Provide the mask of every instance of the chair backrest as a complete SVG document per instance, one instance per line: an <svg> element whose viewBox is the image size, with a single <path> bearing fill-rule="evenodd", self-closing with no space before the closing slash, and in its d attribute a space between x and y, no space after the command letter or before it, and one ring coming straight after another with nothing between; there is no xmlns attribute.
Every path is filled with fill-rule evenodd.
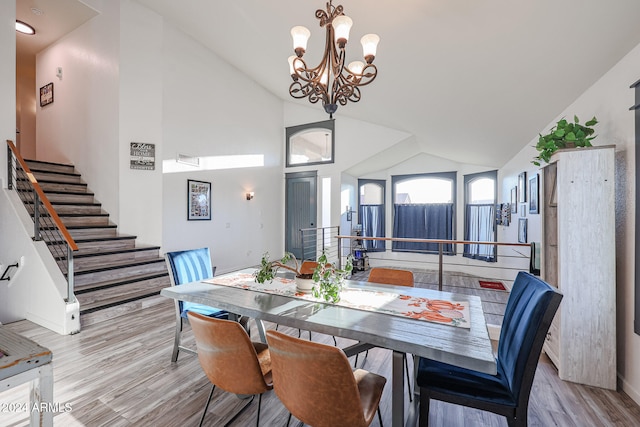
<svg viewBox="0 0 640 427"><path fill-rule="evenodd" d="M212 267L209 248L203 248L180 251L166 252L165 258L169 274L171 285L176 286L186 283L211 278L214 276L214 268ZM182 313L183 309L183 302L175 299L178 314Z"/></svg>
<svg viewBox="0 0 640 427"><path fill-rule="evenodd" d="M272 365L274 389L278 397L291 414L306 424L316 427L329 426L365 426L365 421L358 388L349 362L342 350L336 347L295 338L270 329L267 333Z"/></svg>
<svg viewBox="0 0 640 427"><path fill-rule="evenodd" d="M563 296L544 281L526 272L519 272L512 288L505 311L498 347L498 373L503 376L512 392L518 401L527 404L535 372L547 332Z"/></svg>
<svg viewBox="0 0 640 427"><path fill-rule="evenodd" d="M303 274L313 274L314 271L318 264L317 262L313 261L303 261L303 262L300 268L300 273Z"/></svg>
<svg viewBox="0 0 640 427"><path fill-rule="evenodd" d="M414 277L412 271L407 270L376 267L371 269L368 279L368 282L382 284L387 284L391 285L413 287L414 285Z"/></svg>
<svg viewBox="0 0 640 427"><path fill-rule="evenodd" d="M176 286L182 284L214 277L211 261L209 248L205 248L186 250L182 251L166 252L165 257L170 274L170 278L172 286Z"/></svg>
<svg viewBox="0 0 640 427"><path fill-rule="evenodd" d="M263 372L254 346L246 332L238 322L208 317L189 311L188 317L195 338L198 357L203 370L211 382L217 386L231 393L252 395L262 393L271 388L269 382L270 372ZM264 380L266 374L268 379Z"/></svg>

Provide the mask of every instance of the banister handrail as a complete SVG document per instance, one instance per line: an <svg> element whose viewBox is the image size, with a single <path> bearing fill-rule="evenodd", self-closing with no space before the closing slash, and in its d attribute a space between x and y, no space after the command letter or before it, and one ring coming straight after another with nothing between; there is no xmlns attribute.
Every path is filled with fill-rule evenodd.
<svg viewBox="0 0 640 427"><path fill-rule="evenodd" d="M351 235L337 235L336 238L341 239L371 240L386 241L408 242L431 243L454 244L472 244L485 245L529 247L532 246L528 243L497 242L493 241L477 241L455 240L433 239L405 238L383 237L371 237Z"/></svg>
<svg viewBox="0 0 640 427"><path fill-rule="evenodd" d="M470 244L475 245L501 246L522 247L531 247L531 244L527 243L494 242L484 241L451 240L437 239L402 238L388 237L370 237L355 235L337 235L338 246L342 246L342 239L357 240L383 241L402 242L429 243L438 244L438 290L442 291L443 285L443 265L444 245ZM341 259L339 256L338 262L339 268L341 265Z"/></svg>
<svg viewBox="0 0 640 427"><path fill-rule="evenodd" d="M53 207L33 174L11 140L7 140L7 143L19 164L24 171L45 208L59 230L68 245L70 250L74 252L78 250L78 246L61 220Z"/></svg>

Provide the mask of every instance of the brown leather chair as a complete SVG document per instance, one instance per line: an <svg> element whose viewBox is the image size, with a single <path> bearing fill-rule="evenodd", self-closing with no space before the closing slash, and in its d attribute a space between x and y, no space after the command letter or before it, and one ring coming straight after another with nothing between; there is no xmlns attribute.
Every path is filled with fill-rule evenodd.
<svg viewBox="0 0 640 427"><path fill-rule="evenodd" d="M408 270L377 267L371 269L368 279L368 282L373 283L399 286L414 287L414 277L412 272ZM404 363L407 380L409 399L411 402L413 399L413 394L411 390L411 383L410 376L406 354L403 354ZM358 355L357 355L353 366L357 365ZM368 354L368 349L365 355L365 361Z"/></svg>
<svg viewBox="0 0 640 427"><path fill-rule="evenodd" d="M299 339L270 329L267 334L272 360L272 366L275 391L281 401L291 414L304 423L314 427L332 427L339 426L366 427L370 425L376 413L382 426L379 404L386 380L384 377L359 369L352 371L349 361L341 349L328 345Z"/></svg>
<svg viewBox="0 0 640 427"><path fill-rule="evenodd" d="M212 384L211 390L200 421L202 425L212 396L216 385L228 392L240 395L259 395L258 408L256 426L259 425L261 398L263 393L273 388L271 376L271 362L269 349L267 345L262 343L252 342L243 327L237 322L208 317L194 312L188 312L188 319L194 334L199 361L205 373ZM252 401L253 397L248 402L229 422L233 421Z"/></svg>
<svg viewBox="0 0 640 427"><path fill-rule="evenodd" d="M386 284L400 286L414 287L414 277L412 271L407 270L376 267L371 269L368 279L369 283Z"/></svg>

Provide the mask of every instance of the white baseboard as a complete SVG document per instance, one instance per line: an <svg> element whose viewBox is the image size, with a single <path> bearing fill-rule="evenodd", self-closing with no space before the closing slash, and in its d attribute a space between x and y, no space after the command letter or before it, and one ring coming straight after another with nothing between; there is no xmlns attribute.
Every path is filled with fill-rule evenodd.
<svg viewBox="0 0 640 427"><path fill-rule="evenodd" d="M633 400L638 404L640 405L640 393L631 386L625 379L620 376L618 376L618 378L619 388L627 394Z"/></svg>

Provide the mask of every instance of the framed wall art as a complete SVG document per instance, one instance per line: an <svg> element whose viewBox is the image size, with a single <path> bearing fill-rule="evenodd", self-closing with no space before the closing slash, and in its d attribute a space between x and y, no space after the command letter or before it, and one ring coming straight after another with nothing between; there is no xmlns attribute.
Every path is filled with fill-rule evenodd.
<svg viewBox="0 0 640 427"><path fill-rule="evenodd" d="M54 102L54 93L53 82L51 82L40 88L40 106L43 107Z"/></svg>
<svg viewBox="0 0 640 427"><path fill-rule="evenodd" d="M529 213L534 214L539 214L539 174L535 174L532 178L529 179Z"/></svg>
<svg viewBox="0 0 640 427"><path fill-rule="evenodd" d="M518 227L518 242L521 243L527 243L527 218L519 218Z"/></svg>
<svg viewBox="0 0 640 427"><path fill-rule="evenodd" d="M510 199L511 213L517 213L517 186L516 186L511 189Z"/></svg>
<svg viewBox="0 0 640 427"><path fill-rule="evenodd" d="M192 180L188 180L188 220L211 220L211 183L207 182Z"/></svg>
<svg viewBox="0 0 640 427"><path fill-rule="evenodd" d="M518 189L517 193L518 197L518 202L523 203L527 202L526 191L526 180L527 176L526 172L523 172L518 175Z"/></svg>

